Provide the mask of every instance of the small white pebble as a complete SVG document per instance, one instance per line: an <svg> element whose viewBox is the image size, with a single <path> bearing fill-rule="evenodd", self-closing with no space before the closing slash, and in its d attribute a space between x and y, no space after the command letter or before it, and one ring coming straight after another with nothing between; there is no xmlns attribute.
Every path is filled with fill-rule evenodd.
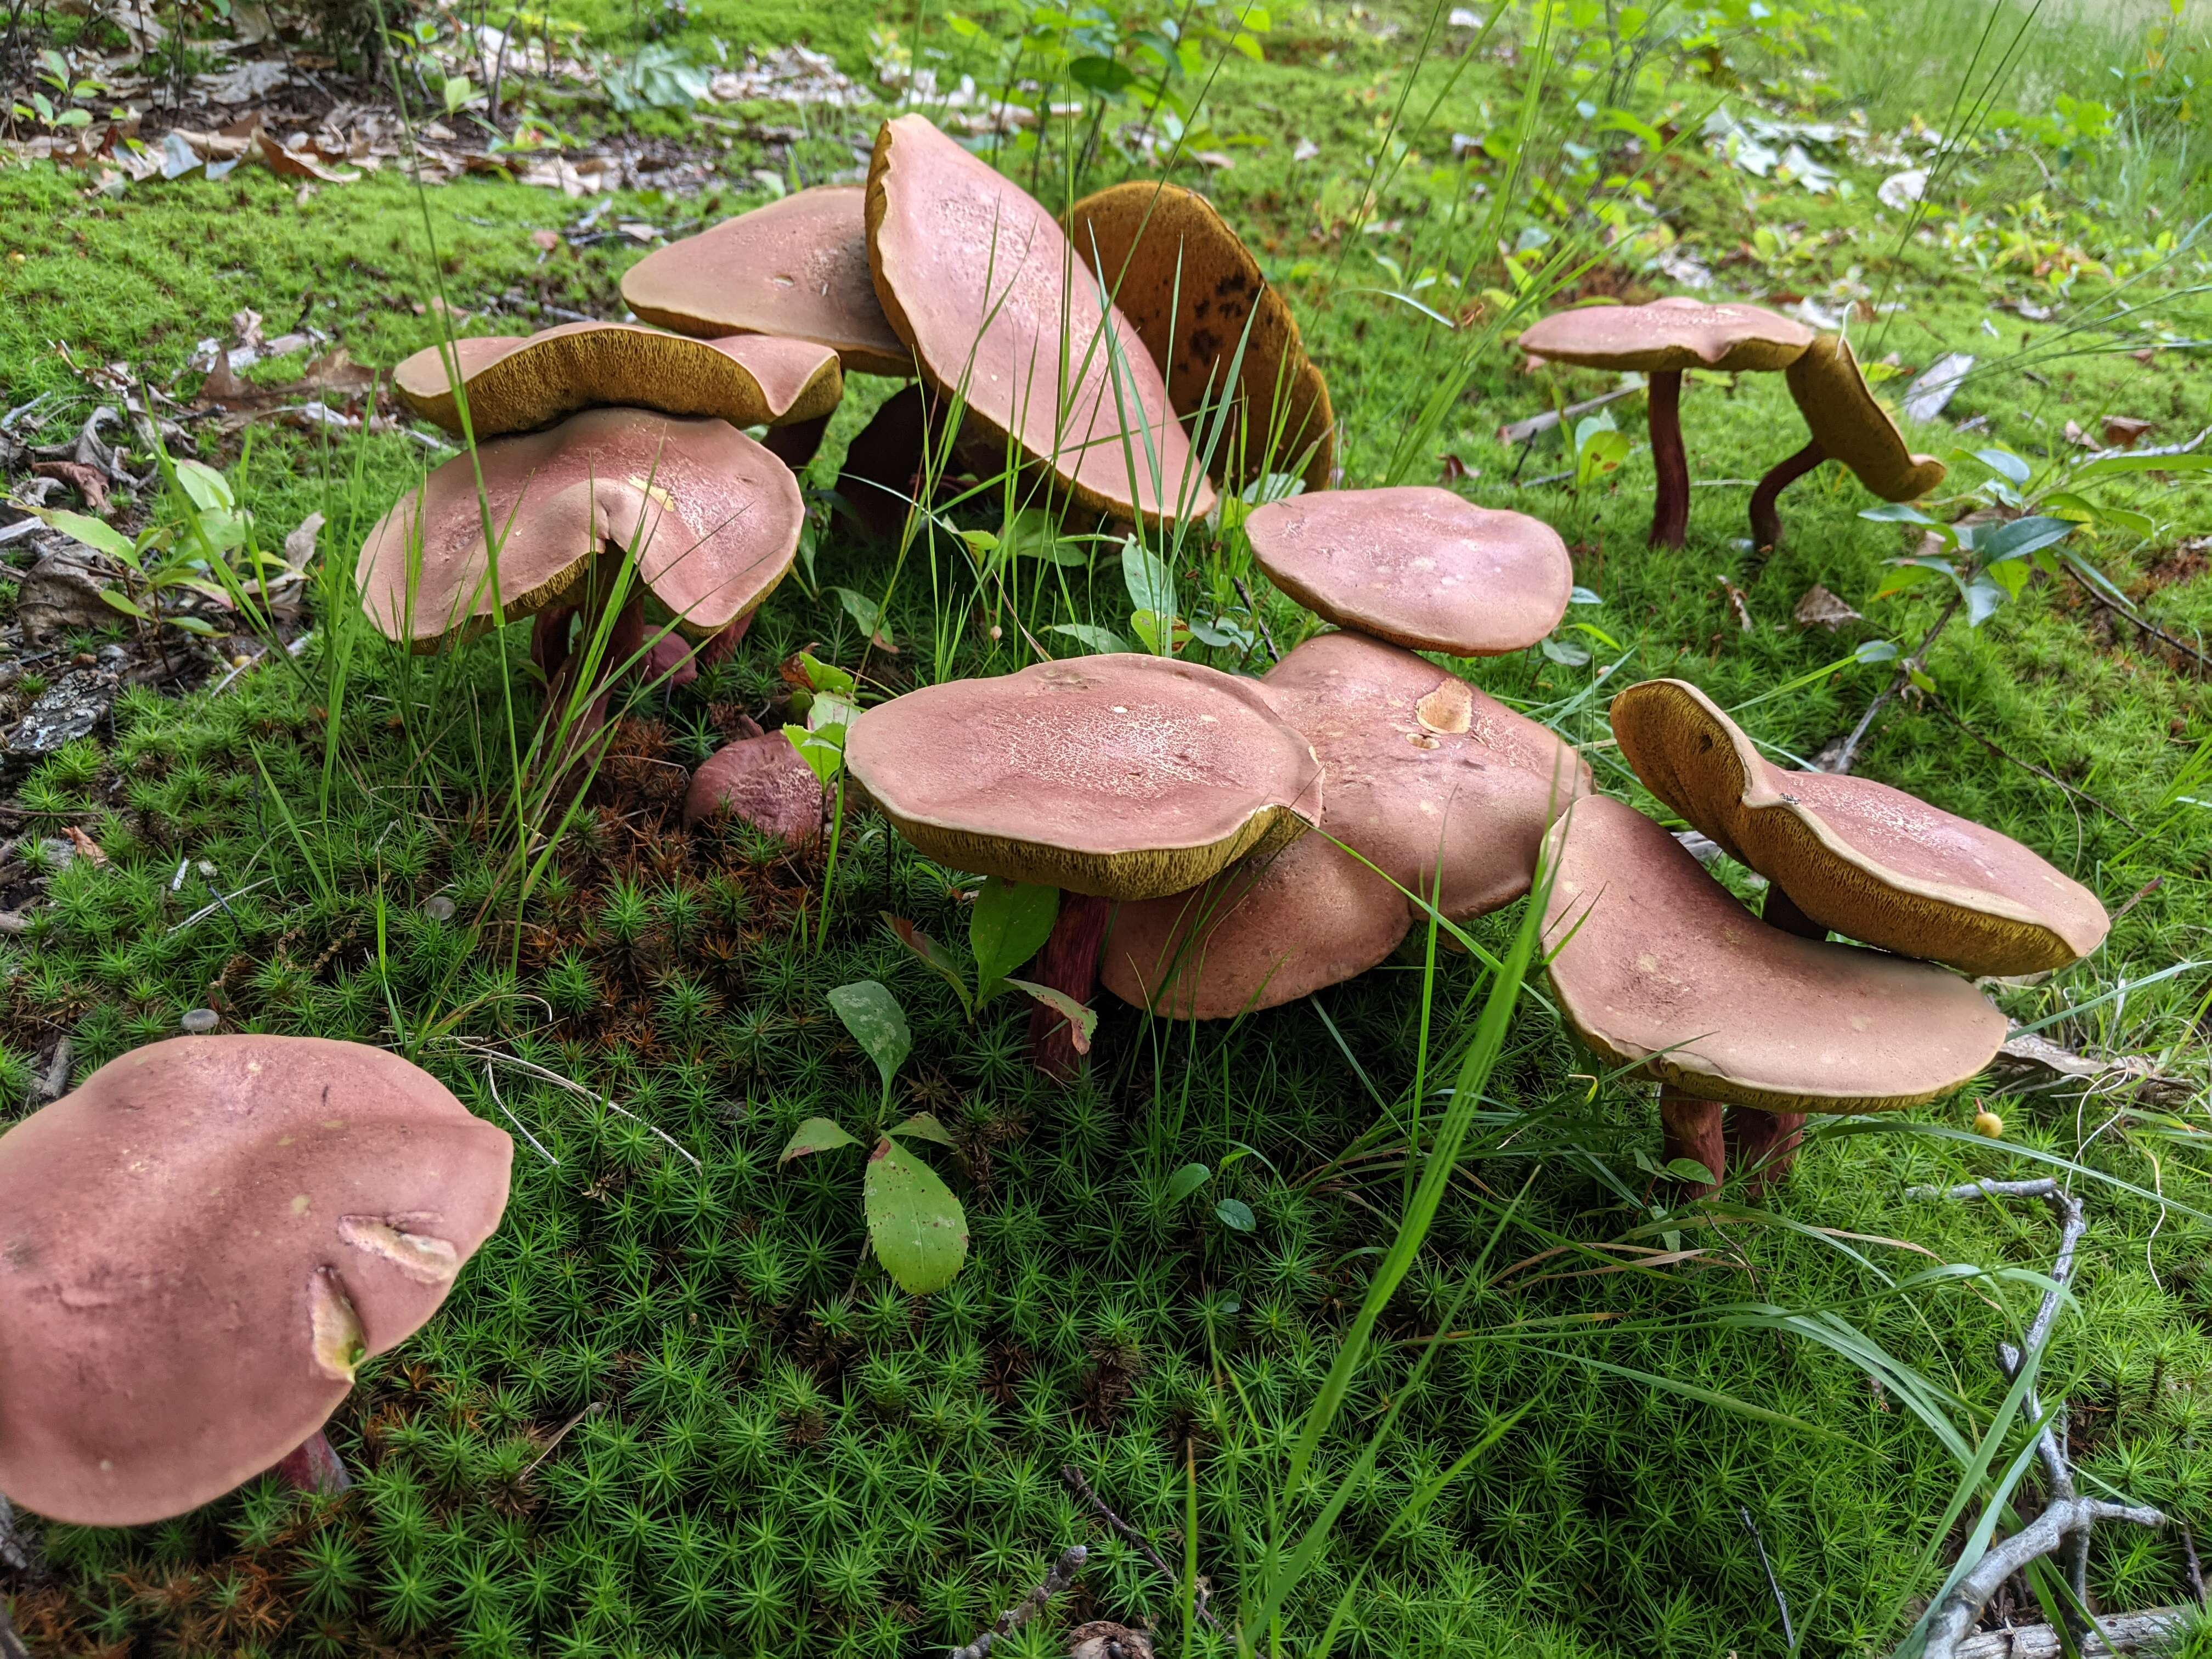
<svg viewBox="0 0 2212 1659"><path fill-rule="evenodd" d="M457 908L452 898L443 894L432 896L424 904L424 912L432 920L442 922L452 920Z"/></svg>

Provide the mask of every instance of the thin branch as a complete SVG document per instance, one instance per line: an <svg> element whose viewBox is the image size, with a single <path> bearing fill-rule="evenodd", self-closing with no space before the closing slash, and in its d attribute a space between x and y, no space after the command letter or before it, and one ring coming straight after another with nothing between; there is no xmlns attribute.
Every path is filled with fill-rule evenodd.
<svg viewBox="0 0 2212 1659"><path fill-rule="evenodd" d="M989 1631L980 1635L973 1644L954 1650L950 1659L988 1659L1000 1641L1042 1612L1053 1597L1065 1591L1081 1571L1089 1555L1085 1546L1075 1545L1065 1551L1045 1577L1019 1601L1002 1613Z"/></svg>
<svg viewBox="0 0 2212 1659"><path fill-rule="evenodd" d="M1182 1575L1170 1567L1145 1537L1116 1514L1100 1498L1080 1470L1072 1465L1066 1465L1061 1471L1063 1480L1121 1537L1136 1550L1153 1568L1173 1585L1181 1585ZM1195 1589L1196 1610L1199 1615L1214 1632L1226 1633L1224 1626L1208 1606L1208 1591L1202 1583Z"/></svg>
<svg viewBox="0 0 2212 1659"><path fill-rule="evenodd" d="M1937 712L1960 731L1974 739L1997 757L2039 777L2141 835L2141 828L2125 815L2091 794L2070 784L2040 766L2012 755L1957 714L1940 696L1930 695L1929 701Z"/></svg>
<svg viewBox="0 0 2212 1659"><path fill-rule="evenodd" d="M1747 1505L1739 1504L1739 1510L1743 1523L1753 1539L1780 1618L1787 1650L1794 1656L1797 1644L1785 1598L1758 1528Z"/></svg>
<svg viewBox="0 0 2212 1659"><path fill-rule="evenodd" d="M2155 1529L2167 1525L2166 1517L2158 1510L2078 1498L2052 1502L2032 1523L1989 1550L1938 1607L1931 1621L1925 1651L1928 1659L1952 1659L1959 1642L1969 1632L1984 1607L2011 1575L2056 1552L2069 1534L2086 1532L2097 1521L2123 1521Z"/></svg>

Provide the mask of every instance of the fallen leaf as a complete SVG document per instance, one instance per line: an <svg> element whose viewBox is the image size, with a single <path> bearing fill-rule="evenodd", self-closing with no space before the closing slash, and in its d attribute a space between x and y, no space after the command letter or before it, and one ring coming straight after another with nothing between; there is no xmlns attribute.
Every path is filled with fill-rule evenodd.
<svg viewBox="0 0 2212 1659"><path fill-rule="evenodd" d="M1820 626L1833 631L1845 622L1862 620L1861 614L1824 586L1816 583L1806 591L1793 608L1793 618L1800 628Z"/></svg>
<svg viewBox="0 0 2212 1659"><path fill-rule="evenodd" d="M1480 477L1479 471L1469 468L1461 457L1455 453L1448 452L1438 456L1440 466L1439 483L1447 484L1459 480Z"/></svg>
<svg viewBox="0 0 2212 1659"><path fill-rule="evenodd" d="M2097 441L2090 437L2076 421L2069 419L2064 424L2062 433L2063 440L2070 444L2087 448L2098 447Z"/></svg>
<svg viewBox="0 0 2212 1659"><path fill-rule="evenodd" d="M1756 625L1749 611L1747 597L1741 589L1724 577L1718 579L1737 617L1741 631L1753 631Z"/></svg>
<svg viewBox="0 0 2212 1659"><path fill-rule="evenodd" d="M64 832L78 854L92 867L103 867L110 862L107 856L94 840L80 827L72 824L65 826Z"/></svg>
<svg viewBox="0 0 2212 1659"><path fill-rule="evenodd" d="M559 248L562 244L562 238L556 231L541 228L532 232L529 239L533 245L544 252L550 252Z"/></svg>
<svg viewBox="0 0 2212 1659"><path fill-rule="evenodd" d="M285 538L283 544L283 555L287 566L295 571L303 571L315 554L318 534L325 522L325 516L319 511L309 514Z"/></svg>
<svg viewBox="0 0 2212 1659"><path fill-rule="evenodd" d="M35 476L59 480L76 491L90 511L95 514L104 513L107 504L107 480L96 468L76 461L56 460L35 462L31 469Z"/></svg>
<svg viewBox="0 0 2212 1659"><path fill-rule="evenodd" d="M2154 429L2155 422L2145 419L2117 416L2106 416L2101 423L2104 440L2109 447L2131 448Z"/></svg>

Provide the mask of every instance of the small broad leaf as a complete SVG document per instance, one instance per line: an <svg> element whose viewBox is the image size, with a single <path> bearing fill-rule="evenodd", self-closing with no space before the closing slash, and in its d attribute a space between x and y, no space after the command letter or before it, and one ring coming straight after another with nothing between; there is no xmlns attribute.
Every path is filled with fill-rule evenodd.
<svg viewBox="0 0 2212 1659"><path fill-rule="evenodd" d="M1970 627L1978 628L1991 616L2008 596L2005 589L1988 574L1978 575L1964 589Z"/></svg>
<svg viewBox="0 0 2212 1659"><path fill-rule="evenodd" d="M1063 1015L1070 1023L1072 1044L1078 1054L1088 1054L1097 1020L1097 1013L1061 990L1010 976L1004 981Z"/></svg>
<svg viewBox="0 0 2212 1659"><path fill-rule="evenodd" d="M1154 655L1178 655L1187 646L1191 636L1190 626L1180 617L1168 616L1149 609L1139 609L1131 615L1131 627L1144 651Z"/></svg>
<svg viewBox="0 0 2212 1659"><path fill-rule="evenodd" d="M1577 667L1587 665L1591 660L1591 653L1588 648L1578 644L1548 636L1539 642L1541 652L1550 660L1564 666Z"/></svg>
<svg viewBox="0 0 2212 1659"><path fill-rule="evenodd" d="M2031 516L1983 529L1976 539L1975 552L1986 562L2018 557L2053 544L2070 535L2076 526L2071 520L2042 516Z"/></svg>
<svg viewBox="0 0 2212 1659"><path fill-rule="evenodd" d="M1712 1172L1698 1161L1685 1157L1679 1157L1668 1161L1665 1167L1667 1175L1679 1181L1708 1186L1717 1184Z"/></svg>
<svg viewBox="0 0 2212 1659"><path fill-rule="evenodd" d="M880 1139L869 1160L864 1180L864 1210L874 1255L895 1281L909 1294L926 1294L943 1288L958 1272L967 1252L968 1230L963 1210L957 1199L931 1169L887 1136Z"/></svg>
<svg viewBox="0 0 2212 1659"><path fill-rule="evenodd" d="M934 1114L920 1111L886 1131L890 1135L924 1139L957 1151L957 1141Z"/></svg>
<svg viewBox="0 0 2212 1659"><path fill-rule="evenodd" d="M833 694L851 700L858 698L857 679L851 672L836 665L823 662L806 651L800 651L787 660L786 666L815 692Z"/></svg>
<svg viewBox="0 0 2212 1659"><path fill-rule="evenodd" d="M1012 883L994 876L985 880L970 914L969 940L976 967L979 995L987 996L1007 975L1030 960L1042 947L1056 920L1060 902L1060 890L1051 886Z"/></svg>
<svg viewBox="0 0 2212 1659"><path fill-rule="evenodd" d="M817 1116L807 1119L797 1127L778 1159L779 1168L798 1158L817 1152L860 1144L830 1119Z"/></svg>
<svg viewBox="0 0 2212 1659"><path fill-rule="evenodd" d="M2071 475L2076 482L2088 482L2109 476L2157 471L2194 471L2212 470L2212 454L2200 453L2160 455L2148 453L2106 457L2086 464Z"/></svg>
<svg viewBox="0 0 2212 1659"><path fill-rule="evenodd" d="M1255 1230L1256 1218L1250 1206L1243 1201L1234 1199L1222 1199L1215 1206L1215 1214L1223 1224L1239 1232L1250 1233Z"/></svg>
<svg viewBox="0 0 2212 1659"><path fill-rule="evenodd" d="M884 912L882 917L893 936L945 980L954 990L964 1011L972 1012L974 1006L962 964L909 920Z"/></svg>
<svg viewBox="0 0 2212 1659"><path fill-rule="evenodd" d="M82 544L134 566L138 563L136 549L131 540L110 526L96 519L69 511L48 510L36 513L47 525Z"/></svg>
<svg viewBox="0 0 2212 1659"><path fill-rule="evenodd" d="M1109 629L1090 623L1061 623L1049 626L1043 631L1071 637L1092 653L1123 653L1132 649L1130 643Z"/></svg>
<svg viewBox="0 0 2212 1659"><path fill-rule="evenodd" d="M1125 584L1133 609L1172 616L1176 611L1175 585L1171 572L1160 559L1133 535L1124 538L1121 548L1121 563Z"/></svg>
<svg viewBox="0 0 2212 1659"><path fill-rule="evenodd" d="M215 626L203 618L188 616L172 616L166 619L171 625L188 633L203 637L215 637L220 632Z"/></svg>
<svg viewBox="0 0 2212 1659"><path fill-rule="evenodd" d="M1911 502L1883 503L1876 507L1863 510L1857 515L1863 519L1877 521L1902 522L1933 526L1939 523Z"/></svg>
<svg viewBox="0 0 2212 1659"><path fill-rule="evenodd" d="M1024 507L1006 520L998 536L999 544L1013 556L1037 558L1061 567L1081 568L1090 564L1090 551L1081 544L1060 538L1054 516L1042 507Z"/></svg>
<svg viewBox="0 0 2212 1659"><path fill-rule="evenodd" d="M842 740L844 730L842 724L821 731L810 731L793 724L780 728L826 789L835 783L842 766Z"/></svg>
<svg viewBox="0 0 2212 1659"><path fill-rule="evenodd" d="M896 649L895 641L877 601L849 587L832 586L825 591L836 596L850 618L878 648L892 652Z"/></svg>
<svg viewBox="0 0 2212 1659"><path fill-rule="evenodd" d="M1211 1170L1203 1163L1190 1163L1181 1167L1170 1176L1168 1185L1168 1196L1170 1202L1180 1203L1194 1193L1211 1178Z"/></svg>
<svg viewBox="0 0 2212 1659"><path fill-rule="evenodd" d="M1602 597L1592 590L1580 586L1575 586L1571 589L1570 604L1595 605L1603 604Z"/></svg>
<svg viewBox="0 0 2212 1659"><path fill-rule="evenodd" d="M894 994L877 981L866 980L833 988L828 994L830 1003L854 1038L875 1062L882 1076L886 1097L895 1075L911 1049L911 1036L903 1012Z"/></svg>
<svg viewBox="0 0 2212 1659"><path fill-rule="evenodd" d="M100 596L104 602L115 610L137 619L145 620L150 616L147 611L128 597L120 589L108 588L102 590Z"/></svg>
<svg viewBox="0 0 2212 1659"><path fill-rule="evenodd" d="M1112 57L1093 55L1075 58L1066 64L1068 76L1077 84L1109 101L1117 101L1136 78L1131 70Z"/></svg>
<svg viewBox="0 0 2212 1659"><path fill-rule="evenodd" d="M1853 653L1854 659L1863 665L1893 661L1899 654L1899 649L1894 642L1887 640L1869 640L1858 646Z"/></svg>
<svg viewBox="0 0 2212 1659"><path fill-rule="evenodd" d="M2031 468L2026 460L2007 450L1990 447L1974 452L1975 458L2015 485L2025 485L2031 475Z"/></svg>
<svg viewBox="0 0 2212 1659"><path fill-rule="evenodd" d="M175 472L179 486L200 512L227 511L236 507L235 499L228 483L221 473L203 463L192 460L181 460L175 463Z"/></svg>

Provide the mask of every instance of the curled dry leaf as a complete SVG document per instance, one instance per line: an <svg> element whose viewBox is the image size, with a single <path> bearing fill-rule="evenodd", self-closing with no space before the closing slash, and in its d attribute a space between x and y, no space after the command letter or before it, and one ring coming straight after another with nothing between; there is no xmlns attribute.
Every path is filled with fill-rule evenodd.
<svg viewBox="0 0 2212 1659"><path fill-rule="evenodd" d="M1806 591L1793 608L1793 619L1800 628L1822 626L1832 631L1844 623L1861 620L1861 614L1824 586L1816 583Z"/></svg>

